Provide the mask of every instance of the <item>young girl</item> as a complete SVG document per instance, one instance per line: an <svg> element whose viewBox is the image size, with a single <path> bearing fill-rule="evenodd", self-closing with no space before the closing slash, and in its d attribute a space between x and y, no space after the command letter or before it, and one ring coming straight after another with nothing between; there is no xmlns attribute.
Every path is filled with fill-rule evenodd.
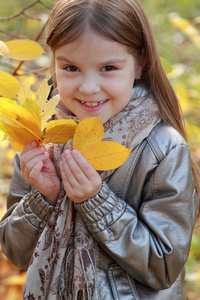
<svg viewBox="0 0 200 300"><path fill-rule="evenodd" d="M179 105L174 92L161 66L154 39L150 26L139 0L58 0L55 5L50 16L47 41L52 51L53 59L52 69L61 99L54 119L67 118L82 120L86 118L100 116L105 128L104 140L113 140L133 149L127 161L118 169L97 173L78 151L72 148L72 141L60 146L47 148L38 146L35 140L25 147L20 156L16 155L14 173L8 198L9 209L1 223L1 239L3 250L13 263L23 269L28 269L23 299L66 299L125 300L135 299L150 300L185 299L183 290L184 266L188 256L198 205L197 191L199 187L197 175L193 176L189 149L185 141L186 137ZM55 187L46 170L47 166L54 179Z"/></svg>

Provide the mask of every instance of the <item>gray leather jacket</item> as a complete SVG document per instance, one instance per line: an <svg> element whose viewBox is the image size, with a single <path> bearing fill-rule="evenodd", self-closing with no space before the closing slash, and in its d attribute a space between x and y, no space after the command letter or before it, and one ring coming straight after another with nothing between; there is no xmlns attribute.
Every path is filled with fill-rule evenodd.
<svg viewBox="0 0 200 300"><path fill-rule="evenodd" d="M115 171L107 183L104 182L101 191L94 197L81 204L75 204L76 208L81 214L93 238L98 242L96 248L96 277L97 287L95 300L136 300L181 300L185 299L183 290L184 266L188 256L198 205L198 200L193 179L190 162L190 153L187 145L181 136L171 127L160 123L152 131L148 138L134 149L125 163ZM0 233L3 250L10 260L19 267L26 269L37 241L48 219L54 208L43 199L39 192L31 188L21 176L19 164L19 154L15 161L15 171L12 181L8 198L8 205L12 205L1 222ZM28 196L24 197L28 192Z"/></svg>

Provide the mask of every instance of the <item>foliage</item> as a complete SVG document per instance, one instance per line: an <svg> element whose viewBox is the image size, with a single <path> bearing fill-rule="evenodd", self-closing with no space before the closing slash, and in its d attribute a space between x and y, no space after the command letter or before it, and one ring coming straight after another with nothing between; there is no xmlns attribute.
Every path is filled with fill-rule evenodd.
<svg viewBox="0 0 200 300"><path fill-rule="evenodd" d="M63 143L73 137L73 134L76 127L76 122L72 120L64 120L50 121L47 126L47 122L55 112L55 108L58 102L58 98L53 98L49 101L46 100L50 91L50 87L45 79L39 87L37 93L32 93L27 84L24 82L19 91L18 98L20 104L9 98L0 97L0 130L3 131L8 138L11 144L16 151L21 152L26 145L33 140L37 141L39 145L46 143Z"/></svg>

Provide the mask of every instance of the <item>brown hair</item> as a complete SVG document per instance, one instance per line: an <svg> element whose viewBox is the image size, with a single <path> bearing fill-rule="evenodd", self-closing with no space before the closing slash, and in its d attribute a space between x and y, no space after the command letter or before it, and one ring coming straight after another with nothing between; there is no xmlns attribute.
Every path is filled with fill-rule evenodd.
<svg viewBox="0 0 200 300"><path fill-rule="evenodd" d="M154 36L149 22L139 0L58 0L55 4L50 16L46 42L52 50L54 52L58 47L75 40L86 30L89 28L98 33L112 40L120 43L126 45L133 55L144 67L140 81L142 82L153 95L156 100L159 107L162 120L173 127L187 140L182 113L179 102L173 89L161 65ZM198 192L200 195L200 186L197 173L194 163L192 164Z"/></svg>

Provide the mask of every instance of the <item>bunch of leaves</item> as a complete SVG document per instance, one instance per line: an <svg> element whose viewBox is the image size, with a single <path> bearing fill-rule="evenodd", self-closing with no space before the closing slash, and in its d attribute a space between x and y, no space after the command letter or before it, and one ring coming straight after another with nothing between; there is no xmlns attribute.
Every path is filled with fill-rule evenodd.
<svg viewBox="0 0 200 300"><path fill-rule="evenodd" d="M39 87L37 92L33 93L30 89L29 83L22 81L18 95L18 103L13 99L1 97L0 100L0 112L1 116L0 125L0 129L9 140L15 150L21 152L26 145L33 140L37 140L38 144L55 143L63 143L72 138L77 124L74 120L53 120L48 123L47 122L55 112L55 108L58 102L58 98L53 98L49 101L46 101L51 90L46 78Z"/></svg>

